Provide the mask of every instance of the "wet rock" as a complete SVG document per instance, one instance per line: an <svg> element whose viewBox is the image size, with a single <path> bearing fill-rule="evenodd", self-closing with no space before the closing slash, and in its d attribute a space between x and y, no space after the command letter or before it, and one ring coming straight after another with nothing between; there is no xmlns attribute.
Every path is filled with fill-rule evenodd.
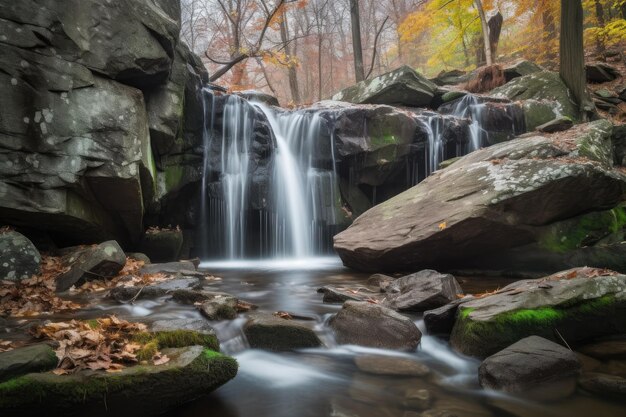
<svg viewBox="0 0 626 417"><path fill-rule="evenodd" d="M386 290L387 296L385 301L385 305L393 309L403 311L413 311L422 312L426 310L437 308L457 299L459 295L463 295L463 291L454 277L449 274L441 274L433 270L424 270L419 272L399 278L391 283Z"/></svg>
<svg viewBox="0 0 626 417"><path fill-rule="evenodd" d="M465 354L484 358L530 335L535 335L554 340L560 339L553 330L557 328L561 336L571 344L597 337L606 336L626 331L626 301L623 290L626 286L626 276L587 268L577 268L540 279L519 281L505 287L490 295L461 304L451 336L451 344L457 350Z"/></svg>
<svg viewBox="0 0 626 417"><path fill-rule="evenodd" d="M585 345L577 349L579 352L597 359L626 359L626 339L619 339L615 340L607 340Z"/></svg>
<svg viewBox="0 0 626 417"><path fill-rule="evenodd" d="M590 252L586 248L617 232L621 234L622 226L612 229L606 222L595 223L602 238L589 241L573 232L576 227L585 229L589 223L576 216L597 215L608 207L617 207L626 183L621 173L612 167L611 122L602 120L568 130L572 142L564 149L555 136L537 136L520 138L473 152L446 169L436 172L416 186L374 207L355 220L351 226L334 237L334 247L346 266L365 271L397 271L430 268L461 268L483 264L491 268L499 262L508 270L519 268L538 268L538 273L555 271L586 264L606 267L606 256ZM560 227L564 221L572 221L572 234L564 241L558 240L554 227ZM527 253L534 248L532 263ZM540 201L543 210L535 209ZM614 242L620 242L616 233Z"/></svg>
<svg viewBox="0 0 626 417"><path fill-rule="evenodd" d="M30 346L18 348L5 352L0 352L0 383L19 376L35 372L45 372L56 368L58 360L54 351L48 344L39 344Z"/></svg>
<svg viewBox="0 0 626 417"><path fill-rule="evenodd" d="M530 61L525 60L521 60L513 64L505 66L503 70L507 82L511 81L512 79L528 75L534 73L543 71L543 68L534 63Z"/></svg>
<svg viewBox="0 0 626 417"><path fill-rule="evenodd" d="M623 402L626 397L626 378L618 376L598 373L586 373L581 376L579 380L579 384L584 390L603 397L617 400Z"/></svg>
<svg viewBox="0 0 626 417"><path fill-rule="evenodd" d="M405 394L405 397L403 403L404 406L411 409L426 410L430 407L433 400L433 397L430 391L425 389L408 389Z"/></svg>
<svg viewBox="0 0 626 417"><path fill-rule="evenodd" d="M548 396L553 399L571 395L575 389L575 381L581 366L576 354L568 349L553 342L537 336L531 336L521 340L499 352L485 359L479 367L479 380L482 387L513 393L521 393L533 395L542 394L543 400ZM563 387L553 392L546 387L557 384ZM557 398L551 396L557 394Z"/></svg>
<svg viewBox="0 0 626 417"><path fill-rule="evenodd" d="M165 229L157 229L153 230L149 229L144 235L139 249L146 254L152 261L162 263L177 261L183 244L183 235L181 230Z"/></svg>
<svg viewBox="0 0 626 417"><path fill-rule="evenodd" d="M238 300L229 294L223 293L203 293L207 298L199 307L201 314L209 320L215 321L220 320L231 320L237 318L237 310Z"/></svg>
<svg viewBox="0 0 626 417"><path fill-rule="evenodd" d="M587 80L592 83L600 83L609 82L614 80L621 75L618 70L614 67L605 63L599 62L594 62L592 63L587 63L585 66Z"/></svg>
<svg viewBox="0 0 626 417"><path fill-rule="evenodd" d="M322 345L321 341L312 329L304 324L294 320L285 319L268 314L256 314L251 316L244 326L243 330L251 348L263 349L274 351L284 351L318 347Z"/></svg>
<svg viewBox="0 0 626 417"><path fill-rule="evenodd" d="M460 305L473 299L473 296L466 296L466 297L458 299L438 308L432 310L424 311L423 317L424 323L429 334L438 335L449 335L452 331L456 318L459 305Z"/></svg>
<svg viewBox="0 0 626 417"><path fill-rule="evenodd" d="M373 295L367 290L362 288L357 290L345 289L341 289L330 286L326 286L318 289L317 292L324 294L323 298L323 302L328 303L342 303L349 300L358 301L363 301L367 298Z"/></svg>
<svg viewBox="0 0 626 417"><path fill-rule="evenodd" d="M456 397L438 396L434 402L431 409L425 411L420 414L420 417L493 417L494 415L491 411L477 401L467 401Z"/></svg>
<svg viewBox="0 0 626 417"><path fill-rule="evenodd" d="M363 81L334 95L332 99L338 101L344 101L356 104L383 104L416 107L425 107L429 105L434 96L436 85L419 74L406 65L393 71L368 80Z"/></svg>
<svg viewBox="0 0 626 417"><path fill-rule="evenodd" d="M116 241L108 241L97 245L76 248L62 258L62 263L70 268L68 271L58 276L56 280L56 290L59 292L67 290L74 285L79 284L86 280L103 279L115 276L124 266L126 262L126 256L120 246Z"/></svg>
<svg viewBox="0 0 626 417"><path fill-rule="evenodd" d="M208 322L204 319L182 318L180 319L167 319L154 321L150 326L150 330L153 332L182 330L189 330L204 334L215 334L214 330Z"/></svg>
<svg viewBox="0 0 626 417"><path fill-rule="evenodd" d="M154 274L158 273L171 274L177 274L179 273L183 275L188 271L194 273L196 269L193 263L189 261L182 261L178 262L157 263L145 265L140 269L139 274Z"/></svg>
<svg viewBox="0 0 626 417"><path fill-rule="evenodd" d="M383 306L366 302L347 301L336 315L332 317L329 324L335 335L337 342L341 344L352 344L371 347L411 351L416 350L421 338L421 333L411 319Z"/></svg>
<svg viewBox="0 0 626 417"><path fill-rule="evenodd" d="M412 359L403 357L376 355L364 355L355 357L355 362L359 370L367 373L379 375L401 376L412 377L422 377L428 375L430 370L427 366Z"/></svg>
<svg viewBox="0 0 626 417"><path fill-rule="evenodd" d="M514 101L525 100L543 100L552 102L551 107L557 107L560 113L575 120L578 119L578 112L577 107L570 97L569 91L561 79L558 73L546 71L536 72L514 79L503 86L494 89L491 93L493 95L507 98ZM527 122L527 129L532 130L537 125L531 126Z"/></svg>
<svg viewBox="0 0 626 417"><path fill-rule="evenodd" d="M368 286L377 287L379 288L381 292L385 292L389 286L396 278L387 275L381 274L373 274L368 278L367 283Z"/></svg>
<svg viewBox="0 0 626 417"><path fill-rule="evenodd" d="M278 99L274 96L260 91L252 90L246 90L240 91L234 93L244 98L249 101L255 102L259 102L264 103L271 106L280 106Z"/></svg>
<svg viewBox="0 0 626 417"><path fill-rule="evenodd" d="M200 284L197 278L182 278L180 279L174 279L146 286L119 286L114 288L109 292L108 297L120 302L126 303L137 299L151 299L166 296L164 295L172 294L178 290L194 288Z"/></svg>
<svg viewBox="0 0 626 417"><path fill-rule="evenodd" d="M171 360L163 365L146 365L127 367L116 373L82 371L69 375L55 375L51 373L33 373L11 380L13 383L0 385L0 409L5 413L20 415L40 414L42 409L54 415L74 412L78 407L85 413L100 413L102 409L102 398L107 397L107 413L126 415L130 414L145 415L159 414L177 405L204 396L236 376L238 363L232 358L225 356L201 346L186 347L160 350ZM32 396L33 389L37 392L37 396Z"/></svg>
<svg viewBox="0 0 626 417"><path fill-rule="evenodd" d="M39 273L40 269L41 255L32 242L20 233L13 231L8 231L4 232L0 232L0 279L5 280L15 281L30 277Z"/></svg>
<svg viewBox="0 0 626 417"><path fill-rule="evenodd" d="M553 133L568 130L572 128L574 124L570 118L566 117L559 117L537 127L536 130L546 133Z"/></svg>

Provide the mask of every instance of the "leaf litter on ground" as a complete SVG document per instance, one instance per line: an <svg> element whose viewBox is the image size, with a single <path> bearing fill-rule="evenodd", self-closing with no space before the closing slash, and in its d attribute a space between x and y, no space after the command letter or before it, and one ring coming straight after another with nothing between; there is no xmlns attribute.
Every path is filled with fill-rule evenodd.
<svg viewBox="0 0 626 417"><path fill-rule="evenodd" d="M31 334L38 339L54 341L56 347L55 352L59 360L57 368L52 372L58 375L69 374L83 370L115 372L140 362L136 355L145 345L136 341L135 336L140 333L146 332L147 328L145 324L129 322L113 315L108 317L85 321L79 320L73 320L65 322L50 322L31 328ZM155 365L161 365L168 362L170 358L156 350L150 361Z"/></svg>

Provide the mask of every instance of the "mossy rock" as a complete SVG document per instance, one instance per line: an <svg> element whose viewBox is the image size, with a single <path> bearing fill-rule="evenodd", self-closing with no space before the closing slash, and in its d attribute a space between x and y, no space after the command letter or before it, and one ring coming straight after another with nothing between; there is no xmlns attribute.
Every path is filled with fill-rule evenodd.
<svg viewBox="0 0 626 417"><path fill-rule="evenodd" d="M0 411L5 415L43 415L72 415L148 415L159 414L178 405L203 396L235 377L238 366L236 360L201 346L190 346L185 348L167 349L161 351L170 358L169 362L160 366L148 365L140 365L126 368L117 373L110 373L99 371L82 371L69 375L56 375L52 373L35 373L16 378L0 384Z"/></svg>
<svg viewBox="0 0 626 417"><path fill-rule="evenodd" d="M489 356L526 337L536 335L552 340L559 341L562 336L570 345L590 338L626 332L626 275L609 274L592 278L588 276L594 270L583 268L577 268L544 278L516 282L500 290L495 294L473 300L459 306L456 321L451 336L451 345L461 353L482 358Z"/></svg>
<svg viewBox="0 0 626 417"><path fill-rule="evenodd" d="M146 332L140 333L134 336L135 341L145 346L139 351L138 356L140 360L148 360L159 350L167 348L178 348L196 345L199 345L214 351L219 351L220 345L216 335L212 332L204 332L180 329L181 330L167 330L151 332Z"/></svg>
<svg viewBox="0 0 626 417"><path fill-rule="evenodd" d="M274 351L286 351L296 349L311 348L318 347L322 345L321 341L312 329L301 323L294 320L289 320L281 318L268 314L258 314L250 317L249 321L245 324L243 330L249 343L252 348L263 349Z"/></svg>

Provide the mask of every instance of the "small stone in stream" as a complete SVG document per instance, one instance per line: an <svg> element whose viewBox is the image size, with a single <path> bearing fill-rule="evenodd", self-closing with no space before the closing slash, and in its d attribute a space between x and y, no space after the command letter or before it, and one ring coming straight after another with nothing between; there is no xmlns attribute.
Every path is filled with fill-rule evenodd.
<svg viewBox="0 0 626 417"><path fill-rule="evenodd" d="M58 359L53 348L46 344L38 344L30 346L23 347L0 353L0 382L5 381L23 375L35 372L45 372L56 368L58 363Z"/></svg>
<svg viewBox="0 0 626 417"><path fill-rule="evenodd" d="M18 232L12 231L0 232L0 279L14 281L28 278L39 273L40 269L41 256L39 252L30 240Z"/></svg>
<svg viewBox="0 0 626 417"><path fill-rule="evenodd" d="M458 306L473 299L473 296L468 296L458 299L438 308L431 310L424 311L423 317L424 323L429 334L440 335L449 335L452 331L456 319L456 315L458 310Z"/></svg>
<svg viewBox="0 0 626 417"><path fill-rule="evenodd" d="M513 393L524 393L534 398L549 399L556 399L568 396L575 390L575 378L579 373L581 365L575 353L560 345L538 336L530 336L485 359L479 367L479 381L482 387ZM547 386L559 388L555 390L546 389Z"/></svg>
<svg viewBox="0 0 626 417"><path fill-rule="evenodd" d="M608 359L612 358L621 359L626 359L626 340L607 340L583 346L576 350L591 357L601 359Z"/></svg>
<svg viewBox="0 0 626 417"><path fill-rule="evenodd" d="M322 345L321 341L314 331L309 327L297 321L284 319L268 314L256 314L251 316L244 326L243 330L251 348L271 350L272 351L284 351L296 349L311 348L318 347Z"/></svg>
<svg viewBox="0 0 626 417"><path fill-rule="evenodd" d="M150 330L153 332L183 330L190 330L205 334L214 334L214 330L207 321L203 319L182 318L180 319L167 319L154 321L150 326Z"/></svg>
<svg viewBox="0 0 626 417"><path fill-rule="evenodd" d="M339 344L351 344L370 347L414 351L420 343L421 333L413 321L409 318L381 305L367 302L346 301L339 312L330 319L330 327L334 331L336 339Z"/></svg>
<svg viewBox="0 0 626 417"><path fill-rule="evenodd" d="M554 119L548 122L537 127L536 129L541 132L548 133L553 133L568 130L573 127L574 124L571 118L565 116L561 116Z"/></svg>
<svg viewBox="0 0 626 417"><path fill-rule="evenodd" d="M458 296L464 292L454 277L449 274L442 274L433 270L425 270L399 278L389 285L386 291L388 294L384 305L396 310L407 311L423 311L436 308L458 299Z"/></svg>
<svg viewBox="0 0 626 417"><path fill-rule="evenodd" d="M214 293L207 300L202 302L198 307L202 315L209 320L213 321L222 320L231 320L237 318L237 311L238 299L229 294L223 293Z"/></svg>
<svg viewBox="0 0 626 417"><path fill-rule="evenodd" d="M413 409L424 410L428 409L431 406L433 398L429 390L423 389L408 389L405 394L405 397L403 403L405 407Z"/></svg>
<svg viewBox="0 0 626 417"><path fill-rule="evenodd" d="M594 394L604 397L622 401L626 401L626 378L614 375L610 375L598 373L588 373L582 375L579 380L579 385L585 390Z"/></svg>
<svg viewBox="0 0 626 417"><path fill-rule="evenodd" d="M378 287L381 292L385 292L391 282L392 283L396 278L386 275L382 274L373 274L368 278L367 283L368 286Z"/></svg>
<svg viewBox="0 0 626 417"><path fill-rule="evenodd" d="M355 362L360 371L378 375L403 376L407 376L422 377L429 374L430 370L427 366L412 359L394 356L372 355L364 355L355 357Z"/></svg>
<svg viewBox="0 0 626 417"><path fill-rule="evenodd" d="M56 280L56 291L60 292L67 290L74 285L78 284L86 280L102 279L115 276L124 266L126 262L126 256L122 249L116 241L108 241L97 245L67 249L63 252L67 252L62 258L62 264L70 268L68 271L58 276Z"/></svg>
<svg viewBox="0 0 626 417"><path fill-rule="evenodd" d="M119 286L110 290L108 297L114 299L119 302L128 302L134 299L148 299L161 297L179 290L189 290L199 285L199 282L197 278L181 278L179 279L174 279L146 286Z"/></svg>
<svg viewBox="0 0 626 417"><path fill-rule="evenodd" d="M183 271L197 271L193 263L189 261L181 261L179 262L156 263L145 265L140 269L139 274L154 274L158 273L171 274L175 274L179 273L183 274Z"/></svg>
<svg viewBox="0 0 626 417"><path fill-rule="evenodd" d="M359 301L363 301L369 296L362 291L344 290L335 287L329 286L318 288L317 292L324 294L323 298L323 302L328 303L342 303L349 300Z"/></svg>

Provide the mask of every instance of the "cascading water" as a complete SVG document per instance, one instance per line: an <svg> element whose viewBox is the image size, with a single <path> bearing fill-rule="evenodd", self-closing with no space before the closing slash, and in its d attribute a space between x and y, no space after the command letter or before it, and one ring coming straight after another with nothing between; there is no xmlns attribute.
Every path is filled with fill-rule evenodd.
<svg viewBox="0 0 626 417"><path fill-rule="evenodd" d="M461 118L465 118L471 120L470 131L471 143L470 152L480 149L484 145L487 138L487 132L482 127L482 123L483 117L482 113L485 108L485 104L480 102L476 95L467 94L455 105L452 111L452 115Z"/></svg>
<svg viewBox="0 0 626 417"><path fill-rule="evenodd" d="M315 147L319 145L322 120L318 114L307 112L295 112L278 114L269 107L261 103L254 103L266 116L272 129L276 143L275 157L271 187L274 215L270 232L273 237L270 255L279 256L310 257L323 251L325 231L328 225L335 225L336 185L335 164L333 146L331 142L332 170L317 168L314 163Z"/></svg>

